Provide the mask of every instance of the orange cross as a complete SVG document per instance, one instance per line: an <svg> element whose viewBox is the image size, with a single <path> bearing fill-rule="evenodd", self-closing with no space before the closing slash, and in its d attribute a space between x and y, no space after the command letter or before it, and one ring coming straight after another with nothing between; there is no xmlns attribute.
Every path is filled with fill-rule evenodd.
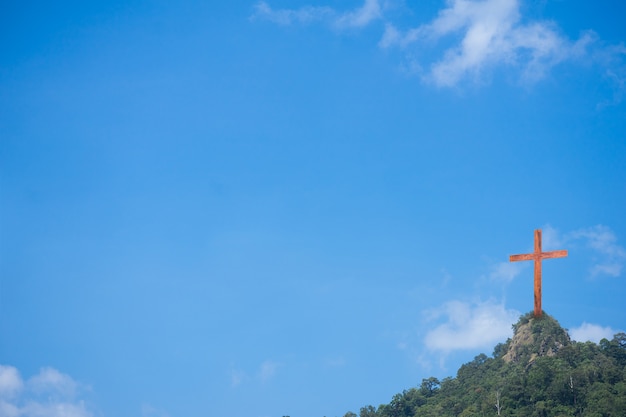
<svg viewBox="0 0 626 417"><path fill-rule="evenodd" d="M541 261L544 259L566 257L568 254L567 250L560 250L556 251L542 252L542 234L541 229L536 229L534 232L534 253L526 254L510 255L510 262L534 260L534 316L537 318L541 317L542 313L541 299L542 297L541 282Z"/></svg>

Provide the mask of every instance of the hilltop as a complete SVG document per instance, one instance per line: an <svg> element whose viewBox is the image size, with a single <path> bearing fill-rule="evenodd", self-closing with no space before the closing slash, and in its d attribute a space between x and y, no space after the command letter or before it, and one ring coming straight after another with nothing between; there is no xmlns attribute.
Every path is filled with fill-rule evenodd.
<svg viewBox="0 0 626 417"><path fill-rule="evenodd" d="M564 348L570 346L572 342L566 330L562 328L558 322L549 315L545 314L539 319L534 318L531 313L521 317L519 321L513 325L514 333L513 338L508 340L506 346L506 352L501 358L507 363L520 363L527 366L532 364L539 358L546 356L550 357L555 356Z"/></svg>
<svg viewBox="0 0 626 417"><path fill-rule="evenodd" d="M512 338L496 346L491 357L481 354L459 368L457 375L440 381L433 377L423 379L420 385L396 394L389 404L383 404L378 407L368 406L360 408L359 417L468 417L472 416L559 417L581 416L588 417L626 417L626 333L617 333L612 340L603 339L599 344L590 342L580 343L571 340L566 330L552 317L545 313L538 319L529 313L524 315L513 326L514 334ZM357 417L356 413L348 412L343 417Z"/></svg>

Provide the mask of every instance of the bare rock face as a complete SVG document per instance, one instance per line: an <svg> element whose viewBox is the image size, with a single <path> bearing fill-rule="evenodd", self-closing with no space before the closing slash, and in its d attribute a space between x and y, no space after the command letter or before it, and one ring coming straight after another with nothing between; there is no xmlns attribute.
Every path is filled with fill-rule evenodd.
<svg viewBox="0 0 626 417"><path fill-rule="evenodd" d="M515 331L513 338L507 341L507 350L502 359L508 363L521 363L529 366L539 357L556 355L563 347L567 346L572 343L566 330L562 328L556 320L550 316L544 313L542 317L537 319L530 313L521 317L519 322L513 326Z"/></svg>
<svg viewBox="0 0 626 417"><path fill-rule="evenodd" d="M521 358L526 355L535 341L530 328L530 323L526 323L518 328L510 342L507 352L503 357L503 360L508 363L512 362L516 363L520 362Z"/></svg>

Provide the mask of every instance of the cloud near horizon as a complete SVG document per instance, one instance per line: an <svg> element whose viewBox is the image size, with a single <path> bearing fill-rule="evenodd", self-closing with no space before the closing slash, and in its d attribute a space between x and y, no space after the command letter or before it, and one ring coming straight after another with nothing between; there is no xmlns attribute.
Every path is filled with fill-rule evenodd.
<svg viewBox="0 0 626 417"><path fill-rule="evenodd" d="M437 325L427 332L424 341L427 348L432 351L438 351L445 354L457 350L468 350L480 348L490 348L512 336L512 324L518 320L521 314L515 310L505 308L504 304L492 301L471 303L455 300L447 302L439 308L429 312L431 321L440 321Z"/></svg>
<svg viewBox="0 0 626 417"><path fill-rule="evenodd" d="M597 344L604 338L611 340L617 331L609 327L603 327L599 325L583 322L582 325L576 328L570 329L569 334L572 339L578 342L585 342L589 341L593 342Z"/></svg>
<svg viewBox="0 0 626 417"><path fill-rule="evenodd" d="M79 395L81 390L89 389L73 380L70 376L63 374L53 368L42 368L38 374L27 380L23 380L18 369L12 366L0 365L0 416L5 417L91 417L95 414L86 407L84 400Z"/></svg>

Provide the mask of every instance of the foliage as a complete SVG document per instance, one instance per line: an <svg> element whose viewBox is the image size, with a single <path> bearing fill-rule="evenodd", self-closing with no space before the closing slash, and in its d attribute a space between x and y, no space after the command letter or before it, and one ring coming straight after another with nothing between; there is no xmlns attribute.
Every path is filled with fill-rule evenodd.
<svg viewBox="0 0 626 417"><path fill-rule="evenodd" d="M370 405L360 409L359 417L459 417L482 416L535 417L563 417L567 416L596 417L626 416L626 333L617 333L612 340L603 339L599 344L572 342L556 320L544 313L542 319L536 319L531 313L524 315L513 327L516 335L505 343L496 346L492 358L480 353L472 361L461 366L455 378L446 378L441 381L433 377L423 379L420 385L393 396L390 404L383 404L376 408ZM356 417L354 413L349 412L345 416Z"/></svg>

